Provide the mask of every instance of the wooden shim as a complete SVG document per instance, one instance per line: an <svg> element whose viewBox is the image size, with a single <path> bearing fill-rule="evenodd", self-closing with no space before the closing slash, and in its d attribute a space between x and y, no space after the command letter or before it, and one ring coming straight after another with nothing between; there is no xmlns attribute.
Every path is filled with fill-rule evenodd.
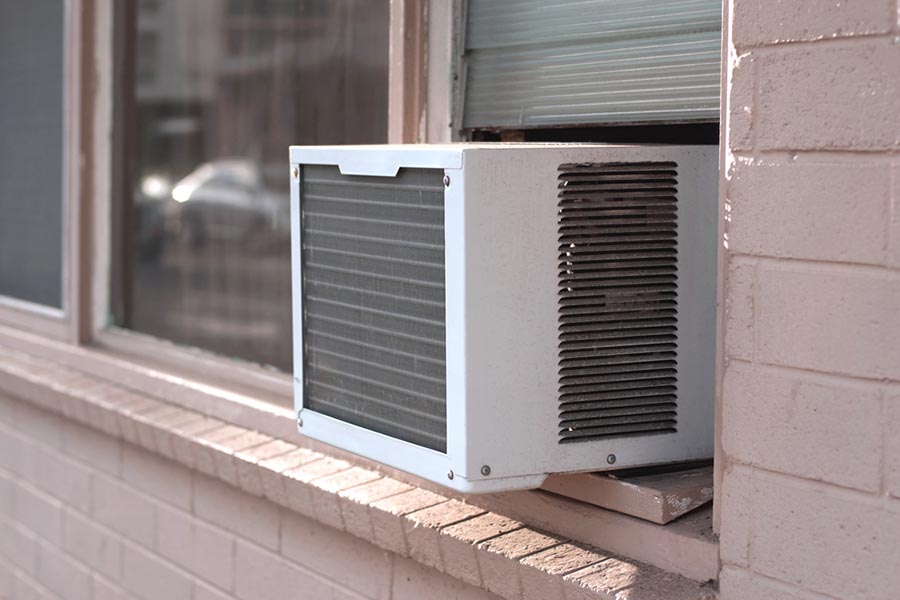
<svg viewBox="0 0 900 600"><path fill-rule="evenodd" d="M578 474L552 475L543 484L542 489L607 509L619 512L656 523L665 524L711 501L713 496L713 466L707 462L701 465L693 463L689 465L680 465L643 469L631 469L614 472L598 472Z"/></svg>

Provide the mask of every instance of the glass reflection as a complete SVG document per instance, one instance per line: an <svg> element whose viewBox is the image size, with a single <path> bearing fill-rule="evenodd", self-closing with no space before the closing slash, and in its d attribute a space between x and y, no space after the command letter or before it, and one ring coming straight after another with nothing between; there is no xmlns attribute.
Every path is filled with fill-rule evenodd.
<svg viewBox="0 0 900 600"><path fill-rule="evenodd" d="M388 1L326 0L146 0L138 3L132 61L134 82L130 110L134 141L127 150L133 169L132 233L126 237L122 307L116 316L120 325L180 343L291 370L290 237L287 150L290 144L378 143L386 141L388 33Z"/></svg>

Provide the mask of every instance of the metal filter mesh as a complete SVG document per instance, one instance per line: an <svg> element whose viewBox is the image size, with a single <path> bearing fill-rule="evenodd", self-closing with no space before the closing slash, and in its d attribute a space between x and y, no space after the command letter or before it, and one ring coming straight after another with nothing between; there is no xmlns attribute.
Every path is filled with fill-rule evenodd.
<svg viewBox="0 0 900 600"><path fill-rule="evenodd" d="M669 162L568 164L559 166L558 222L559 244L559 443L676 431L677 418L678 279L677 264L677 164Z"/></svg>
<svg viewBox="0 0 900 600"><path fill-rule="evenodd" d="M436 169L401 169L396 177L343 176L335 166L306 165L301 176L301 238L303 297L304 407L343 421L435 450L446 452L446 421L444 205L443 172Z"/></svg>

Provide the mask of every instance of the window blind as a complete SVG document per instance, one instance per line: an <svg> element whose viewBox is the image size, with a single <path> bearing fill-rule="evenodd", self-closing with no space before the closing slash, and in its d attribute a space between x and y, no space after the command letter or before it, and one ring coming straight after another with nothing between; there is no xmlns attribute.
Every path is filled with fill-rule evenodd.
<svg viewBox="0 0 900 600"><path fill-rule="evenodd" d="M718 120L720 87L721 0L469 0L467 7L465 70L466 74L463 122L464 128L541 127L566 125L679 122L713 122Z"/></svg>

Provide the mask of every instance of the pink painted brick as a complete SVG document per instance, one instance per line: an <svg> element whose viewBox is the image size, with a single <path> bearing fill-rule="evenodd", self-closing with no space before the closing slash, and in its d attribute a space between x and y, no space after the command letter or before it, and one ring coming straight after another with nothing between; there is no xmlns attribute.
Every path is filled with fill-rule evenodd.
<svg viewBox="0 0 900 600"><path fill-rule="evenodd" d="M175 439L181 435L179 428L182 426L192 426L205 418L202 415L179 407L177 411L170 412L164 417L158 418L154 420L153 442L157 452L169 459L176 459L175 446Z"/></svg>
<svg viewBox="0 0 900 600"><path fill-rule="evenodd" d="M232 600L232 596L201 581L194 581L193 600Z"/></svg>
<svg viewBox="0 0 900 600"><path fill-rule="evenodd" d="M774 369L743 364L730 364L727 369L723 385L723 448L728 456L743 463L868 491L878 491L881 485L882 425L880 390L872 384L826 380L805 374L784 373ZM834 444L839 439L854 440L849 444Z"/></svg>
<svg viewBox="0 0 900 600"><path fill-rule="evenodd" d="M564 543L522 558L521 564L533 567L552 575L563 575L583 569L591 565L608 559L611 555L574 543Z"/></svg>
<svg viewBox="0 0 900 600"><path fill-rule="evenodd" d="M161 506L157 513L158 526L156 551L163 557L218 587L228 590L232 589L234 576L234 551L235 537L217 528L205 524L187 513Z"/></svg>
<svg viewBox="0 0 900 600"><path fill-rule="evenodd" d="M256 497L248 495L228 485L204 476L195 475L194 484L194 512L198 517L268 548L277 549L279 545L279 515L277 507Z"/></svg>
<svg viewBox="0 0 900 600"><path fill-rule="evenodd" d="M310 495L312 503L314 516L318 521L342 531L346 529L341 510L341 505L338 493L343 490L348 489L376 480L382 477L379 473L358 467L352 467L336 474L316 479L310 482Z"/></svg>
<svg viewBox="0 0 900 600"><path fill-rule="evenodd" d="M900 146L900 96L900 80L895 76L900 60L900 44L895 44L889 39L869 41L861 41L848 45L798 46L760 56L758 65L759 84L759 102L755 127L758 149L808 150L833 149L858 150L894 149Z"/></svg>
<svg viewBox="0 0 900 600"><path fill-rule="evenodd" d="M884 262L887 243L887 231L884 225L888 217L890 186L890 171L888 162L865 164L832 162L810 163L804 162L774 163L740 160L735 163L728 192L730 219L728 230L729 250L739 253L818 260L880 264Z"/></svg>
<svg viewBox="0 0 900 600"><path fill-rule="evenodd" d="M18 572L13 584L13 592L12 597L16 600L56 600L55 594L35 580Z"/></svg>
<svg viewBox="0 0 900 600"><path fill-rule="evenodd" d="M12 408L12 423L17 431L28 436L31 440L53 448L62 448L63 433L66 426L65 421L57 415L38 408L25 402L16 402Z"/></svg>
<svg viewBox="0 0 900 600"><path fill-rule="evenodd" d="M751 517L750 564L755 572L783 581L788 581L802 588L840 598L865 598L869 600L894 600L900 584L900 572L897 568L897 541L900 537L900 511L870 496L765 472L738 473L750 477L751 492L749 513Z"/></svg>
<svg viewBox="0 0 900 600"><path fill-rule="evenodd" d="M62 548L70 555L75 557L90 568L92 572L101 574L117 582L121 576L121 542L119 536L104 528L80 514L72 511L66 511L64 518L64 537Z"/></svg>
<svg viewBox="0 0 900 600"><path fill-rule="evenodd" d="M171 432L162 425L172 419L183 419L186 411L182 408L168 404L162 404L150 410L134 415L134 426L137 437L137 445L154 452L162 453L171 448Z"/></svg>
<svg viewBox="0 0 900 600"><path fill-rule="evenodd" d="M747 151L753 148L754 103L755 73L756 58L750 53L738 55L731 65L731 92L728 97L729 105L727 128L729 148L734 151Z"/></svg>
<svg viewBox="0 0 900 600"><path fill-rule="evenodd" d="M720 558L722 562L747 567L749 566L749 551L751 535L752 513L752 488L751 468L735 464L730 464L724 469L720 492L720 521L719 540Z"/></svg>
<svg viewBox="0 0 900 600"><path fill-rule="evenodd" d="M290 453L259 461L259 475L263 496L283 506L291 506L286 487L286 478L281 474L285 471L310 462L321 459L322 455L303 448L298 448ZM304 488L303 494L309 494Z"/></svg>
<svg viewBox="0 0 900 600"><path fill-rule="evenodd" d="M403 556L409 555L404 535L402 516L443 502L447 498L423 489L414 488L409 491L387 497L381 500L371 503L369 512L376 543L383 548L391 550Z"/></svg>
<svg viewBox="0 0 900 600"><path fill-rule="evenodd" d="M720 593L719 597L723 600L828 600L834 598L800 590L795 587L756 575L747 570L725 566L720 573L719 582Z"/></svg>
<svg viewBox="0 0 900 600"><path fill-rule="evenodd" d="M885 391L885 415L884 419L886 464L885 480L885 487L889 494L900 499L900 388L894 386Z"/></svg>
<svg viewBox="0 0 900 600"><path fill-rule="evenodd" d="M898 350L896 332L900 330L900 282L880 275L850 270L789 265L784 267L760 267L757 274L756 310L757 358L765 362L864 377L900 379L900 354Z"/></svg>
<svg viewBox="0 0 900 600"><path fill-rule="evenodd" d="M522 527L521 523L493 513L487 513L441 529L439 539L441 554L446 572L474 585L486 586L488 578L493 584L499 580L496 573L484 573L479 562L479 552L475 545L479 542ZM504 587L505 592L518 586L518 582L514 581ZM496 584L492 591L498 591Z"/></svg>
<svg viewBox="0 0 900 600"><path fill-rule="evenodd" d="M0 519L7 518L11 518L13 509L13 501L15 489L15 484L10 474L0 469Z"/></svg>
<svg viewBox="0 0 900 600"><path fill-rule="evenodd" d="M440 534L438 538L439 550L442 562L442 571L473 586L484 587L484 582L480 568L477 549L474 544L449 535Z"/></svg>
<svg viewBox="0 0 900 600"><path fill-rule="evenodd" d="M392 589L392 600L421 600L429 598L440 599L467 600L498 600L498 596L487 591L438 572L413 560L395 557L394 562L394 573ZM544 600L550 600L555 597L547 596Z"/></svg>
<svg viewBox="0 0 900 600"><path fill-rule="evenodd" d="M350 464L345 461L323 456L323 458L304 463L296 467L283 471L283 483L289 508L302 515L310 517L314 516L314 504L321 496L313 497L313 488L310 484L311 481L339 473L350 468Z"/></svg>
<svg viewBox="0 0 900 600"><path fill-rule="evenodd" d="M193 468L211 476L217 476L216 460L219 453L228 451L227 442L249 432L248 430L234 425L224 424L223 426L192 436L195 443L190 450L193 457Z"/></svg>
<svg viewBox="0 0 900 600"><path fill-rule="evenodd" d="M85 513L90 510L90 470L84 466L61 455L56 451L35 446L31 454L33 470L28 478L41 489L58 499L63 500L67 506L75 508Z"/></svg>
<svg viewBox="0 0 900 600"><path fill-rule="evenodd" d="M735 45L739 47L846 37L884 33L892 29L896 8L894 0L873 0L826 3L790 0L777 0L766 4L754 2L734 2L732 19L732 34Z"/></svg>
<svg viewBox="0 0 900 600"><path fill-rule="evenodd" d="M756 264L741 257L730 257L727 273L727 281L725 287L725 337L724 346L726 355L730 358L737 358L747 360L752 360L754 352L754 315L753 296L755 284Z"/></svg>
<svg viewBox="0 0 900 600"><path fill-rule="evenodd" d="M133 487L170 504L188 510L191 506L191 472L182 466L162 458L143 449L130 445L125 445L123 449L123 479Z"/></svg>
<svg viewBox="0 0 900 600"><path fill-rule="evenodd" d="M92 584L92 600L128 600L129 597L124 590L113 583L94 574Z"/></svg>
<svg viewBox="0 0 900 600"><path fill-rule="evenodd" d="M517 560L536 553L553 548L568 541L560 537L542 533L529 528L522 528L489 540L481 544L482 548L493 554L498 554L512 559Z"/></svg>
<svg viewBox="0 0 900 600"><path fill-rule="evenodd" d="M191 580L186 574L173 564L164 561L145 550L134 545L126 543L123 549L122 564L122 586L133 595L143 600L158 600L163 598L174 600L189 600L191 596L192 585Z"/></svg>
<svg viewBox="0 0 900 600"><path fill-rule="evenodd" d="M14 585L15 575L11 567L7 566L3 561L0 561L0 598L12 598Z"/></svg>
<svg viewBox="0 0 900 600"><path fill-rule="evenodd" d="M557 537L546 535L531 529L523 528L502 535L479 544L482 551L478 553L479 566L485 588L503 597L519 598L522 594L521 570L518 559L559 545L565 541Z"/></svg>
<svg viewBox="0 0 900 600"><path fill-rule="evenodd" d="M68 422L63 429L62 444L62 449L64 453L71 456L80 462L91 467L116 476L121 475L121 456L122 446L121 442L106 435L74 423Z"/></svg>
<svg viewBox="0 0 900 600"><path fill-rule="evenodd" d="M20 524L50 544L59 545L62 540L62 528L63 506L60 501L23 482L19 482L14 491L13 502L13 518Z"/></svg>
<svg viewBox="0 0 900 600"><path fill-rule="evenodd" d="M648 565L625 559L611 558L564 577L564 586L567 600L594 600L599 597L613 597L617 600L714 600L715 594L712 588L687 579L681 576Z"/></svg>
<svg viewBox="0 0 900 600"><path fill-rule="evenodd" d="M199 459L208 458L208 473L213 471L211 456L199 440L204 434L227 426L224 422L208 417L201 417L196 420L179 426L172 431L177 434L172 437L171 441L173 456L176 460L190 468L195 468L199 456L204 457Z"/></svg>
<svg viewBox="0 0 900 600"><path fill-rule="evenodd" d="M521 559L519 573L522 584L523 599L528 600L539 600L545 598L563 598L562 576L610 558L582 546L570 543L565 543L536 553Z"/></svg>
<svg viewBox="0 0 900 600"><path fill-rule="evenodd" d="M348 534L336 531L316 521L297 515L285 513L282 523L282 555L298 564L373 600L387 600L390 596L391 556L385 551Z"/></svg>
<svg viewBox="0 0 900 600"><path fill-rule="evenodd" d="M523 527L523 523L494 513L487 513L442 529L441 533L469 543L477 543Z"/></svg>
<svg viewBox="0 0 900 600"><path fill-rule="evenodd" d="M410 557L423 564L441 570L445 570L439 548L439 530L443 527L453 525L465 520L484 514L484 510L457 500L450 500L445 502L407 515L404 524L405 536L409 547Z"/></svg>
<svg viewBox="0 0 900 600"><path fill-rule="evenodd" d="M146 440L146 433L139 436L138 432L144 425L135 420L139 415L145 412L156 410L160 407L165 405L158 401L137 394L133 394L118 405L118 428L125 440L136 445L140 445L142 440Z"/></svg>
<svg viewBox="0 0 900 600"><path fill-rule="evenodd" d="M331 587L321 578L313 575L309 570L300 568L277 555L239 540L236 549L236 574L235 596L242 600L255 600L285 598L307 598L314 599L331 597Z"/></svg>
<svg viewBox="0 0 900 600"><path fill-rule="evenodd" d="M234 457L237 473L239 487L249 493L256 495L263 495L263 488L259 466L260 461L287 454L296 449L295 445L281 440L273 439L272 441L235 452Z"/></svg>
<svg viewBox="0 0 900 600"><path fill-rule="evenodd" d="M90 600L92 585L90 572L71 557L63 553L50 544L40 543L39 550L37 580L60 597L69 600Z"/></svg>
<svg viewBox="0 0 900 600"><path fill-rule="evenodd" d="M386 477L339 492L339 498L344 524L346 531L358 537L368 540L374 540L374 532L369 512L369 504L388 497L399 494L412 489L412 486L391 478Z"/></svg>
<svg viewBox="0 0 900 600"><path fill-rule="evenodd" d="M155 535L155 506L145 495L125 486L121 482L98 475L92 479L92 516L96 521L149 548L153 546Z"/></svg>
<svg viewBox="0 0 900 600"><path fill-rule="evenodd" d="M242 461L234 456L235 452L248 451L253 448L273 442L273 437L253 431L249 431L243 434L211 446L217 477L236 487L239 485L238 464Z"/></svg>
<svg viewBox="0 0 900 600"><path fill-rule="evenodd" d="M0 520L0 556L6 559L7 563L16 567L33 576L37 574L38 558L38 539L36 535L11 520Z"/></svg>
<svg viewBox="0 0 900 600"><path fill-rule="evenodd" d="M900 268L900 162L895 162L891 171L891 203L889 229L889 247L887 264L896 269ZM900 4L898 4L898 20L900 20Z"/></svg>

